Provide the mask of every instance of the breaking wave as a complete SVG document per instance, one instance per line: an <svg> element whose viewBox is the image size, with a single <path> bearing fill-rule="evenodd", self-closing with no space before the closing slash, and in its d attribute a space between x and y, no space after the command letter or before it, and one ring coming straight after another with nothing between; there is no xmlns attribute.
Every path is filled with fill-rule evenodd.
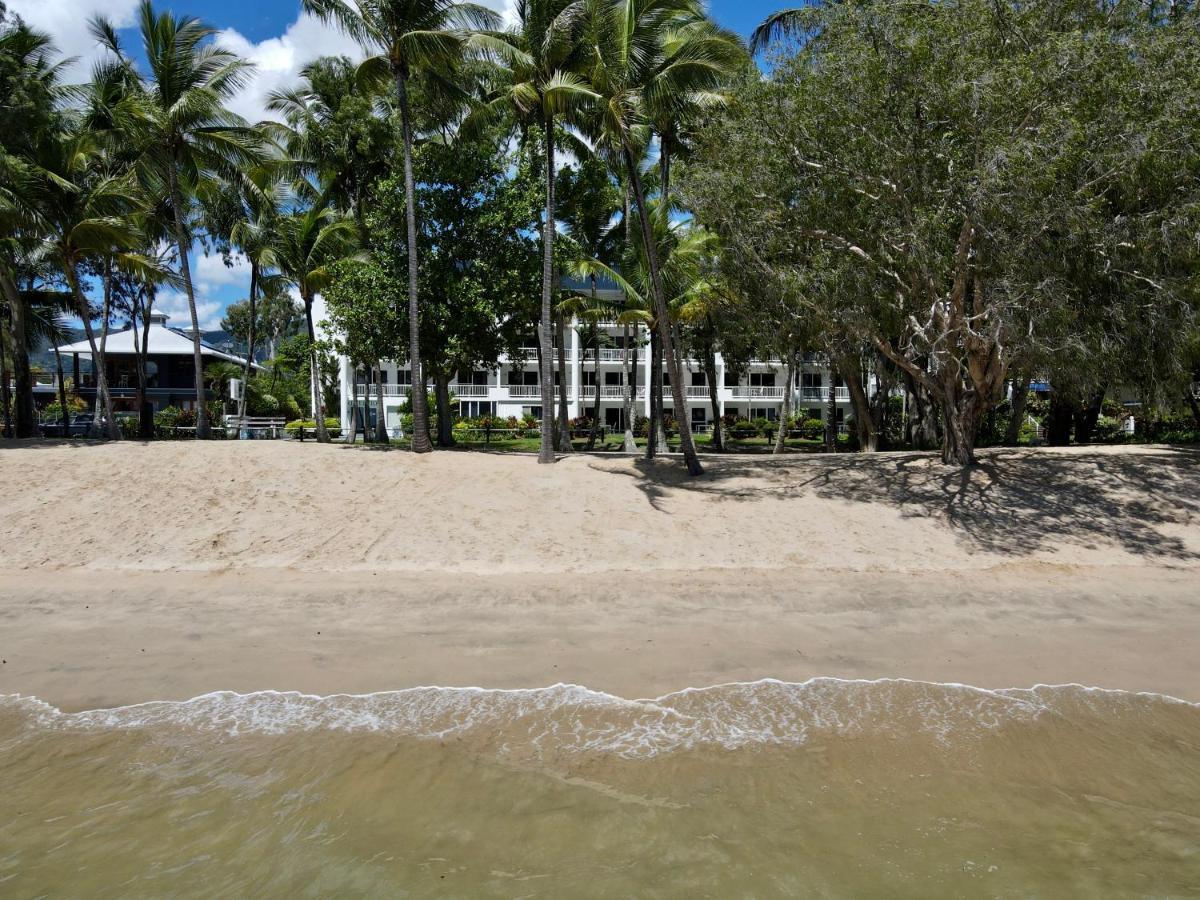
<svg viewBox="0 0 1200 900"><path fill-rule="evenodd" d="M488 689L473 687L421 687L366 694L309 695L296 692L213 692L184 701L152 701L123 707L67 713L31 696L0 695L0 715L16 714L21 729L70 731L181 728L230 737L249 734L276 735L321 731L389 733L438 741L466 741L491 747L501 754L607 753L631 759L705 747L733 750L752 746L799 745L823 736L924 734L944 743L975 739L1008 723L1034 723L1050 718L1074 720L1097 717L1152 718L1169 709L1193 713L1200 705L1162 695L1092 688L1073 684L992 690L964 685L894 679L854 680L820 677L797 683L771 679L686 689L651 699L628 699L569 683L534 689Z"/></svg>

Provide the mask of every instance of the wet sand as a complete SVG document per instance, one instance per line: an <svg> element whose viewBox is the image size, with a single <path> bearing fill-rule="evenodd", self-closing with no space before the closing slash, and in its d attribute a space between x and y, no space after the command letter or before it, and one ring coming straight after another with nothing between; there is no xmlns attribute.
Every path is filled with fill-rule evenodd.
<svg viewBox="0 0 1200 900"><path fill-rule="evenodd" d="M190 696L218 689L361 693L427 684L525 688L569 681L626 697L653 696L690 686L773 677L793 681L824 675L852 678L903 677L997 688L1066 682L1200 698L1200 455L1167 448L994 451L966 476L926 456L896 455L713 460L705 477L689 481L672 460L650 465L622 457L578 457L540 468L531 457L467 453L412 454L281 442L0 446L0 693L35 695L68 711Z"/></svg>

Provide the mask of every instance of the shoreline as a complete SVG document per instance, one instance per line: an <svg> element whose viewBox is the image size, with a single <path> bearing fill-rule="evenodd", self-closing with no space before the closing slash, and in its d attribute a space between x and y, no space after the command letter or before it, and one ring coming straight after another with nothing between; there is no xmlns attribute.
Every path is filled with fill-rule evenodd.
<svg viewBox="0 0 1200 900"><path fill-rule="evenodd" d="M1200 701L1200 675L1194 664L1200 625L1193 570L1072 569L1011 565L973 573L980 583L964 590L961 573L923 573L915 593L912 574L784 570L746 574L733 585L724 573L626 574L610 578L605 596L562 596L558 577L477 578L457 575L453 589L437 574L411 578L399 585L380 577L348 574L310 578L301 586L257 570L218 574L127 572L98 592L94 570L61 570L50 573L0 571L0 608L3 612L1 693L31 695L69 712L161 700L184 700L215 691L295 691L315 695L372 693L424 685L518 690L568 682L628 698L658 696L691 687L774 678L795 683L814 677L858 679L897 678L996 689L1061 683Z"/></svg>

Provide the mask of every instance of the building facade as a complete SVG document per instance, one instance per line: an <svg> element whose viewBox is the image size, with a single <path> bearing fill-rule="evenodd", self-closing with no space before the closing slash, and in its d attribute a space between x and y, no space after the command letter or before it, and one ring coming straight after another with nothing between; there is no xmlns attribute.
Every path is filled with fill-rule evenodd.
<svg viewBox="0 0 1200 900"><path fill-rule="evenodd" d="M567 329L566 366L567 384L556 384L555 403L564 389L571 418L592 414L598 393L601 424L622 429L629 357L636 355L636 390L632 415L649 416L652 369L646 329L607 322L599 326L606 335L599 350L584 347L577 321ZM741 418L776 420L780 415L786 392L790 392L794 414L806 410L808 417L825 420L830 383L833 378L838 426L851 416L849 392L822 361L808 355L788 386L785 363L777 359L752 360L741 373L728 369L720 353L716 356L718 412L723 416L732 413ZM528 347L515 358L503 358L497 368L459 373L451 383L451 392L460 416L490 415L505 417L542 416L536 347ZM713 415L706 374L701 359L685 359L684 370L687 415L694 429L701 432L711 427ZM351 404L367 405L372 421L376 415L376 389L345 355L340 360L341 422L346 431L351 427ZM383 363L385 422L392 434L398 432L400 408L406 404L411 378L409 367L387 361ZM662 378L664 409L674 415L672 394L665 365ZM630 336L628 350L625 344L627 330Z"/></svg>

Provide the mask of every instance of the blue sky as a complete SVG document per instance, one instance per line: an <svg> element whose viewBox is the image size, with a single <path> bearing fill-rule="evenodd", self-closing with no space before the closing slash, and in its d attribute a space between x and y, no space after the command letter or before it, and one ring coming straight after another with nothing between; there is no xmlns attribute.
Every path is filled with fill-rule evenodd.
<svg viewBox="0 0 1200 900"><path fill-rule="evenodd" d="M254 122L265 117L264 99L271 90L294 83L301 67L316 56L335 54L361 55L355 45L341 34L301 13L298 0L196 0L192 2L156 2L156 7L197 16L220 31L217 40L257 64L254 80L231 105L236 111ZM132 51L136 40L130 29L139 0L7 0L9 9L52 36L61 53L76 60L68 75L83 81L99 51L87 31L87 21L98 13L111 19ZM217 328L225 306L245 297L249 273L244 267L226 268L218 257L193 256L193 269L201 328ZM717 22L746 36L768 13L788 4L788 0L711 0L709 7ZM160 294L159 305L176 327L188 324L186 300L180 293ZM503 12L511 0L475 0Z"/></svg>

